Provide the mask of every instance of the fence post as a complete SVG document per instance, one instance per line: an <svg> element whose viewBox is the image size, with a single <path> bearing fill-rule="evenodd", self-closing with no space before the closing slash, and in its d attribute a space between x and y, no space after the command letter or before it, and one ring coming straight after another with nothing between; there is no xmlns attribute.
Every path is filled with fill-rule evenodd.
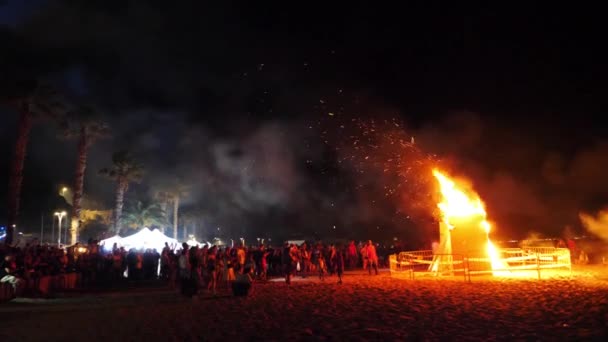
<svg viewBox="0 0 608 342"><path fill-rule="evenodd" d="M538 280L542 279L541 278L540 269L540 264L539 255L540 254L536 253L536 262L537 268Z"/></svg>
<svg viewBox="0 0 608 342"><path fill-rule="evenodd" d="M570 276L570 280L572 277L572 261L569 249L568 251L568 259L567 259L569 262L568 266L569 264Z"/></svg>
<svg viewBox="0 0 608 342"><path fill-rule="evenodd" d="M464 256L461 255L462 260L463 270L464 281L466 282L467 280L467 265L465 264L465 260Z"/></svg>
<svg viewBox="0 0 608 342"><path fill-rule="evenodd" d="M469 258L468 253L466 256L465 254L466 264L466 273L465 271L466 277L469 281L470 284L471 280L471 265L469 265Z"/></svg>

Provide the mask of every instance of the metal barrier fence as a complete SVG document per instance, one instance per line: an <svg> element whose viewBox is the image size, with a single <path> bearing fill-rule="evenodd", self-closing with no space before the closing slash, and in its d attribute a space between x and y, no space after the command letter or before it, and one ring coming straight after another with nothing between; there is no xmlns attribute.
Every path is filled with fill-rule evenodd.
<svg viewBox="0 0 608 342"><path fill-rule="evenodd" d="M531 272L536 274L537 278L541 280L541 271L551 269L563 269L572 272L570 251L566 248L536 247L526 247L525 249L511 248L497 249L499 259L492 260L487 254L470 254L466 255L454 254L433 254L431 250L409 251L394 254L389 256L389 268L392 275L401 276L405 275L410 279L415 279L416 273L446 276L463 276L466 281L471 281L471 276L478 275L489 275L511 277L519 277Z"/></svg>
<svg viewBox="0 0 608 342"><path fill-rule="evenodd" d="M389 267L391 274L399 275L401 276L405 275L411 279L415 279L415 273L426 274L460 276L466 276L465 267L465 259L463 255L453 254L435 254L430 250L423 250L419 251L412 251L402 252L395 254L389 256Z"/></svg>

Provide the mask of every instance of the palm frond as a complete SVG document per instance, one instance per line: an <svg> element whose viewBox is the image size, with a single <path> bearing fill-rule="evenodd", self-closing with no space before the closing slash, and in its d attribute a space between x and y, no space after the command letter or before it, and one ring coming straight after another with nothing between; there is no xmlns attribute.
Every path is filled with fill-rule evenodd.
<svg viewBox="0 0 608 342"><path fill-rule="evenodd" d="M139 227L145 226L149 227L154 226L165 226L169 224L165 212L158 203L152 203L139 201L129 202L123 216L123 222L129 225L133 225Z"/></svg>
<svg viewBox="0 0 608 342"><path fill-rule="evenodd" d="M128 151L120 151L113 154L112 159L113 164L111 168L107 168L100 170L100 174L105 175L113 179L120 180L124 182L139 182L142 180L144 173L144 166L136 160Z"/></svg>

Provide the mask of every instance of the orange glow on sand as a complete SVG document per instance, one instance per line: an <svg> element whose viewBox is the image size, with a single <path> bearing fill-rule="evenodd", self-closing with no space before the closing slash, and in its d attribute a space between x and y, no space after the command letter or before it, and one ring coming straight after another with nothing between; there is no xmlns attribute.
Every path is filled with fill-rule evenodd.
<svg viewBox="0 0 608 342"><path fill-rule="evenodd" d="M491 225L487 220L487 215L484 204L476 192L470 186L463 184L456 184L456 181L450 178L440 171L434 168L433 173L440 186L440 192L442 196L442 200L437 205L440 210L443 222L448 226L450 230L455 229L454 222L460 222L464 221L475 222L479 222L480 234L486 234L487 240L487 244L486 251L491 262L491 265L494 275L504 273L497 270L504 270L506 265L501 259L497 249L490 240L489 235L491 229Z"/></svg>

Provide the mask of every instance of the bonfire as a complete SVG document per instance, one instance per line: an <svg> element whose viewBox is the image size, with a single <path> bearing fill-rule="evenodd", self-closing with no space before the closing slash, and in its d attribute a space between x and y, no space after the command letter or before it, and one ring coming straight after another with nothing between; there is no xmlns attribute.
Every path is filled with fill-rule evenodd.
<svg viewBox="0 0 608 342"><path fill-rule="evenodd" d="M489 259L491 270L496 271L506 269L506 265L501 261L498 251L489 238L491 225L488 221L485 206L476 192L469 186L465 184L458 184L439 170L434 169L433 174L440 186L441 201L437 205L441 213L440 230L440 244L431 266L432 271L444 271L446 268L451 271L454 255L463 256L473 256Z"/></svg>
<svg viewBox="0 0 608 342"><path fill-rule="evenodd" d="M571 270L571 263L569 250L565 248L541 247L528 246L524 249L516 248L500 249L496 247L490 238L492 226L488 219L484 203L479 196L473 189L472 185L463 181L457 181L438 169L434 169L432 173L438 183L440 198L437 204L440 214L439 228L440 236L439 245L431 251L427 250L402 252L390 257L391 272L401 273L405 271L413 278L415 272L420 272L421 267L434 274L451 275L458 273L469 279L472 274L487 274L505 276L526 276L535 273L540 280L540 269L564 269Z"/></svg>

